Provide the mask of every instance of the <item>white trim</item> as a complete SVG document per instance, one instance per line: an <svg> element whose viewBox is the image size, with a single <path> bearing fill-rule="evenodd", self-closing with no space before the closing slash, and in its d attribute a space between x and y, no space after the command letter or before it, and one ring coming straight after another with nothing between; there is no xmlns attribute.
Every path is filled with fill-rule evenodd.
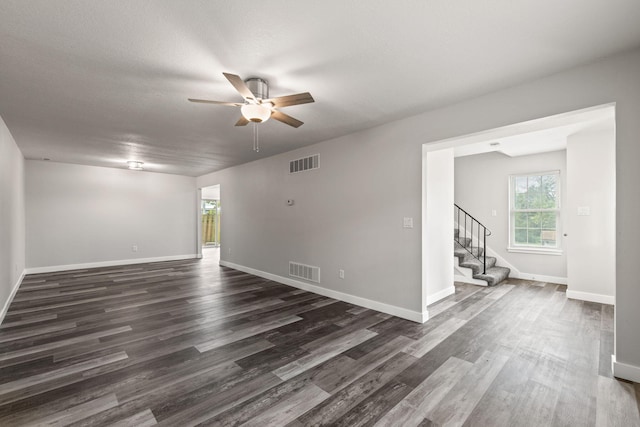
<svg viewBox="0 0 640 427"><path fill-rule="evenodd" d="M223 260L219 260L219 265L237 270L280 283L297 288L342 301L378 311L398 317L420 323L425 323L428 319L428 314L426 310L419 312L353 295L333 290L323 287L281 276L248 267Z"/></svg>
<svg viewBox="0 0 640 427"><path fill-rule="evenodd" d="M533 273L520 273L516 278L527 280L532 280L542 282L553 283L567 285L568 283L568 278L564 277L554 276L541 275Z"/></svg>
<svg viewBox="0 0 640 427"><path fill-rule="evenodd" d="M9 296L0 312L0 324L2 324L10 306L10 305L14 298L17 292L22 281L26 274L26 270L23 270L20 276L12 288Z"/></svg>
<svg viewBox="0 0 640 427"><path fill-rule="evenodd" d="M567 289L566 293L568 298L573 299L599 303L604 304L615 305L615 300L614 296L599 294L577 291Z"/></svg>
<svg viewBox="0 0 640 427"><path fill-rule="evenodd" d="M550 255L562 255L562 249L560 246L560 240L556 240L556 247L550 247L527 245L517 245L515 242L515 214L519 212L555 212L556 218L556 226L555 231L558 237L562 235L561 216L562 216L561 203L561 191L562 183L561 170L551 170L553 171L534 172L528 173L512 174L508 176L509 181L508 185L509 193L508 239L509 243L507 249L508 252L539 254ZM555 174L557 187L556 196L556 208L534 209L515 209L515 179L522 177L526 177L528 183L528 178L534 176L549 176Z"/></svg>
<svg viewBox="0 0 640 427"><path fill-rule="evenodd" d="M612 355L612 371L614 377L638 383L640 383L640 367L616 361L616 355Z"/></svg>
<svg viewBox="0 0 640 427"><path fill-rule="evenodd" d="M196 259L198 254L186 254L184 255L167 256L157 257L132 259L96 262L88 263L51 266L39 267L33 267L25 269L26 274L34 274L55 272L71 270L85 269L103 267L137 264L146 263L191 259Z"/></svg>
<svg viewBox="0 0 640 427"><path fill-rule="evenodd" d="M196 258L202 258L202 244L203 246L202 237L202 188L197 188L196 193L196 204L197 202L196 211L196 249Z"/></svg>
<svg viewBox="0 0 640 427"><path fill-rule="evenodd" d="M535 247L514 247L510 246L506 248L508 252L517 253L536 254L543 255L550 255L559 256L563 254L563 250L558 248L548 248L548 249L540 247L541 248Z"/></svg>
<svg viewBox="0 0 640 427"><path fill-rule="evenodd" d="M448 148L452 148L509 137L520 134L533 132L552 127L562 126L604 118L603 112L613 114L615 114L616 102L612 102L549 116L534 119L464 135L426 142L423 146L428 151L435 151Z"/></svg>
<svg viewBox="0 0 640 427"><path fill-rule="evenodd" d="M474 278L456 274L455 276L454 274L454 281L481 286L487 287L489 283L483 280L475 279Z"/></svg>
<svg viewBox="0 0 640 427"><path fill-rule="evenodd" d="M451 286L446 288L432 295L428 295L427 298L427 306L439 301L444 298L455 293L455 286Z"/></svg>

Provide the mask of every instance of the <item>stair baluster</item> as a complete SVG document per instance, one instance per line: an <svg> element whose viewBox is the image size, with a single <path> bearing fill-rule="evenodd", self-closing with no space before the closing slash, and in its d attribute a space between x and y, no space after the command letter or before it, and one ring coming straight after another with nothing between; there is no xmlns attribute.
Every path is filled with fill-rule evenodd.
<svg viewBox="0 0 640 427"><path fill-rule="evenodd" d="M483 263L483 274L486 274L486 238L491 235L491 231L485 226L458 205L454 203L454 207L458 222L458 228L460 231L460 218L463 214L464 230L464 236L461 237L460 232L455 237L456 242L460 244L463 248L479 261ZM472 242L469 244L470 249L467 248L467 244L464 244L464 239L467 238L467 234ZM474 236L476 239L476 253L473 252L474 244ZM474 223L477 230L477 237L474 233ZM480 254L480 250L482 247L482 254ZM460 240L462 237L463 241Z"/></svg>

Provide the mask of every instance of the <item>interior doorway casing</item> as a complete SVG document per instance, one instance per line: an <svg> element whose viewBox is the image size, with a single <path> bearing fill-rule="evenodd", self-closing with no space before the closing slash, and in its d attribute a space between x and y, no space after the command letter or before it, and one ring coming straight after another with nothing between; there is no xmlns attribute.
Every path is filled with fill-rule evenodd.
<svg viewBox="0 0 640 427"><path fill-rule="evenodd" d="M569 125L585 121L595 121L608 117L615 121L615 103L602 105L543 118L519 123L476 133L429 143L423 144L422 149L422 225L422 306L428 319L427 305L448 296L447 285L437 282L448 276L445 271L453 271L454 260L451 249L448 253L446 258L441 258L439 264L433 263L431 257L434 250L439 247L443 250L449 246L445 240L452 241L453 225L448 233L435 233L432 218L445 218L452 210L452 204L445 203L449 199L453 200L453 188L440 182L437 174L429 172L429 167L442 167L433 160L455 148L475 144L485 143L498 139L534 132L553 127ZM450 188L451 197L439 196L442 202L438 204L428 203L434 194L442 193L443 188ZM606 254L612 257L615 265L615 253ZM453 214L449 216L453 224ZM453 278L448 285L453 286ZM615 142L612 149L615 151Z"/></svg>
<svg viewBox="0 0 640 427"><path fill-rule="evenodd" d="M202 212L202 204L204 199L211 199L221 201L221 184L214 184L206 187L198 188L196 200L197 206L196 213L197 211L196 232L196 242L197 246L196 250L197 258L203 258L203 241Z"/></svg>

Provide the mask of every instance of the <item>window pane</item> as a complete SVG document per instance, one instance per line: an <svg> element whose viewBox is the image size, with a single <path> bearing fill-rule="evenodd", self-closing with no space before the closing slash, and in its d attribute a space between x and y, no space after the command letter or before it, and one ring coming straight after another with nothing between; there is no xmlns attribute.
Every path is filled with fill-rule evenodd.
<svg viewBox="0 0 640 427"><path fill-rule="evenodd" d="M540 213L541 219L541 227L543 228L550 229L554 229L555 231L556 225L556 218L557 214L554 212L542 212L544 213Z"/></svg>
<svg viewBox="0 0 640 427"><path fill-rule="evenodd" d="M529 229L527 234L528 236L528 244L533 245L540 245L541 243L541 230L539 229Z"/></svg>
<svg viewBox="0 0 640 427"><path fill-rule="evenodd" d="M540 208L557 208L557 175L546 175L541 177L541 191Z"/></svg>
<svg viewBox="0 0 640 427"><path fill-rule="evenodd" d="M547 174L535 174L511 177L511 209L512 220L511 237L513 244L525 246L542 247L558 247L559 211L559 190L560 182L558 173L551 173ZM522 209L528 212L517 212Z"/></svg>
<svg viewBox="0 0 640 427"><path fill-rule="evenodd" d="M523 177L516 177L514 180L514 207L517 209L527 209L527 177L525 176Z"/></svg>
<svg viewBox="0 0 640 427"><path fill-rule="evenodd" d="M527 184L527 209L536 209L540 207L541 180L541 176L529 176Z"/></svg>
<svg viewBox="0 0 640 427"><path fill-rule="evenodd" d="M532 212L528 213L528 228L541 228L542 225L541 220L541 216L543 214L539 212L531 213Z"/></svg>
<svg viewBox="0 0 640 427"><path fill-rule="evenodd" d="M515 243L518 244L523 244L523 245L527 244L527 230L523 228L518 228L516 229L515 230Z"/></svg>
<svg viewBox="0 0 640 427"><path fill-rule="evenodd" d="M520 212L516 212L515 214L514 212L514 219L515 227L518 228L526 228L527 226L527 213Z"/></svg>

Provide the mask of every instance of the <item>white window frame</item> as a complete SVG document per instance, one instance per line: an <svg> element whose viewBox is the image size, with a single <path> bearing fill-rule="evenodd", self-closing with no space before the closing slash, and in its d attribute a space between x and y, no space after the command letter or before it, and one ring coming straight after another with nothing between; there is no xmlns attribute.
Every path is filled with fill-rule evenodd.
<svg viewBox="0 0 640 427"><path fill-rule="evenodd" d="M561 238L562 234L561 225L561 191L562 177L559 170L536 172L509 175L509 245L507 249L509 252L542 254L553 255L561 255L563 252L561 246ZM544 246L515 244L515 212L556 212L556 246ZM556 209L515 209L515 182L516 178L536 176L544 176L547 175L557 175Z"/></svg>

